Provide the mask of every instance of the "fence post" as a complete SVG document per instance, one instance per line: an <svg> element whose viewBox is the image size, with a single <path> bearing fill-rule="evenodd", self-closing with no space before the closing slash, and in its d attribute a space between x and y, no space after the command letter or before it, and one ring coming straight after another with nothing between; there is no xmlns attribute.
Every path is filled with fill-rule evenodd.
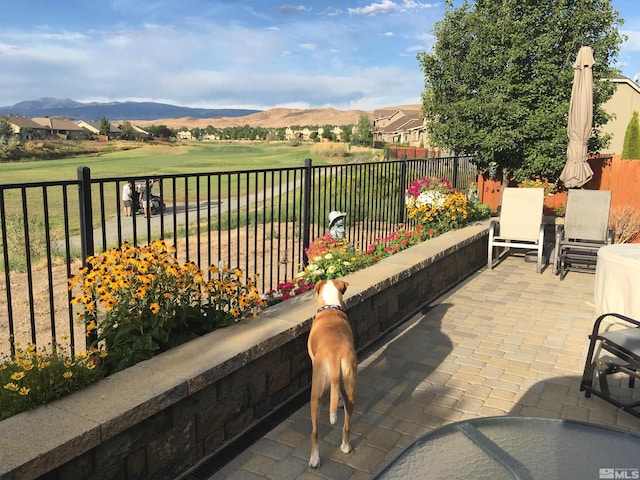
<svg viewBox="0 0 640 480"><path fill-rule="evenodd" d="M454 153L454 157L453 164L454 162L453 181L453 186L455 189L460 190L458 183L459 158L457 153L458 152Z"/></svg>
<svg viewBox="0 0 640 480"><path fill-rule="evenodd" d="M86 266L86 258L91 255L94 255L94 243L92 219L91 187L90 174L90 169L87 167L78 167L77 171L79 184L79 205L81 248L83 266Z"/></svg>
<svg viewBox="0 0 640 480"><path fill-rule="evenodd" d="M87 264L86 260L88 256L94 255L94 243L92 217L91 183L90 170L88 167L78 167L77 171L78 179L79 203L80 236L82 260L83 268ZM86 337L86 344L87 348L97 340L97 330L93 329Z"/></svg>
<svg viewBox="0 0 640 480"><path fill-rule="evenodd" d="M398 214L397 223L401 224L405 222L405 192L407 185L407 155L403 153L401 163L401 169L399 181L400 183L398 203Z"/></svg>
<svg viewBox="0 0 640 480"><path fill-rule="evenodd" d="M306 251L310 245L311 220L311 209L312 187L312 161L309 157L304 160L304 184L303 188L304 190L303 196L304 200L302 232L303 246L303 267L308 266L308 259Z"/></svg>

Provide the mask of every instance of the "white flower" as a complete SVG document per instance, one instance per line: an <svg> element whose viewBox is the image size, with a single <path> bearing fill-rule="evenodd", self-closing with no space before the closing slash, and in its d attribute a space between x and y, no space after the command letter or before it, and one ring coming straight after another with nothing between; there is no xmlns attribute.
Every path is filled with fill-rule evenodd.
<svg viewBox="0 0 640 480"><path fill-rule="evenodd" d="M335 272L336 271L336 267L332 265L327 268L327 273L331 274Z"/></svg>
<svg viewBox="0 0 640 480"><path fill-rule="evenodd" d="M333 255L330 253L328 253L324 255L324 259L329 260L333 259Z"/></svg>

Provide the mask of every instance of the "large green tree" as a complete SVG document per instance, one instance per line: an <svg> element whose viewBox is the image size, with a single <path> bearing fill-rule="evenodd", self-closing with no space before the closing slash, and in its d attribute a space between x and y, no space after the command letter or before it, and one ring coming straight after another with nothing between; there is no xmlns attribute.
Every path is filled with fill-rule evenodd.
<svg viewBox="0 0 640 480"><path fill-rule="evenodd" d="M595 153L607 143L608 137L598 132L597 127L605 123L609 117L600 106L613 94L615 88L612 82L602 81L619 73L611 64L618 54L622 38L617 29L624 22L610 4L610 0L476 0L473 4L468 1L455 9L452 0L446 0L445 17L434 26L436 42L431 52L421 52L417 58L424 73L425 89L422 95L423 109L432 144L460 153L475 155L480 169L486 169L490 161L495 161L506 179L521 180L538 176L552 180L557 179L566 161L567 133L566 129L573 76L573 64L581 45L591 45L595 51L594 82L594 127L588 150Z"/></svg>

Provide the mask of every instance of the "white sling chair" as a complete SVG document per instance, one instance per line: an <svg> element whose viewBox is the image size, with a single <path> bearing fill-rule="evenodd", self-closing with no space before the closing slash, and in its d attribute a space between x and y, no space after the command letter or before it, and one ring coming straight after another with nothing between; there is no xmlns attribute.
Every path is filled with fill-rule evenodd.
<svg viewBox="0 0 640 480"><path fill-rule="evenodd" d="M514 188L510 187L503 189L499 220L491 222L489 231L488 248L488 269L492 269L494 265L494 259L499 257L498 247L533 250L537 250L537 265L536 272L541 274L543 257L544 239L544 225L542 221L542 216L544 204L544 188Z"/></svg>

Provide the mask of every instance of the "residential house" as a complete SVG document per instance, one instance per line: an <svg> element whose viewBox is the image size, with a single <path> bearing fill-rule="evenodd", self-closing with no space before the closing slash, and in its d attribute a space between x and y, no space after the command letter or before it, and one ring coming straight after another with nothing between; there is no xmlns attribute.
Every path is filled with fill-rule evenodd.
<svg viewBox="0 0 640 480"><path fill-rule="evenodd" d="M101 140L114 140L120 138L122 135L120 128L110 123L110 129L108 135L100 135L101 125L101 121L88 121L80 120L75 123L82 128L83 128L99 138Z"/></svg>
<svg viewBox="0 0 640 480"><path fill-rule="evenodd" d="M144 140L151 139L153 138L153 135L148 131L134 124L130 124L130 125L133 129L137 137ZM118 124L118 128L122 131L123 124Z"/></svg>
<svg viewBox="0 0 640 480"><path fill-rule="evenodd" d="M601 128L601 132L611 134L612 138L609 146L601 150L601 153L610 153L621 154L623 147L625 133L630 120L634 111L640 112L640 85L628 77L618 76L611 80L616 84L616 90L614 94L607 102L603 104L603 109L608 113L615 116Z"/></svg>
<svg viewBox="0 0 640 480"><path fill-rule="evenodd" d="M335 140L339 140L341 139L341 135L343 132L342 128L338 126L334 126L330 131L332 135L332 136ZM325 130L324 132L324 127L320 127L317 132L318 136L323 140L321 141L329 140L324 138Z"/></svg>
<svg viewBox="0 0 640 480"><path fill-rule="evenodd" d="M79 126L72 120L64 118L54 118L46 117L44 118L33 118L33 121L41 125L50 129L52 135L65 140L84 140L89 138L89 132L83 128Z"/></svg>
<svg viewBox="0 0 640 480"><path fill-rule="evenodd" d="M426 145L426 129L421 111L418 109L396 109L394 110L378 110L374 111L372 132L374 142L392 143L399 144L408 144L413 146Z"/></svg>
<svg viewBox="0 0 640 480"><path fill-rule="evenodd" d="M9 115L2 115L1 117L6 119L11 127L14 133L15 134L29 140L38 139L45 139L51 136L51 132L50 128L41 125L27 117L11 114Z"/></svg>
<svg viewBox="0 0 640 480"><path fill-rule="evenodd" d="M319 134L319 131L310 129L307 127L305 127L301 130L294 130L290 127L287 127L285 131L285 138L289 141L295 139L293 138L298 138L305 141L309 141L312 137L314 133L317 135Z"/></svg>

